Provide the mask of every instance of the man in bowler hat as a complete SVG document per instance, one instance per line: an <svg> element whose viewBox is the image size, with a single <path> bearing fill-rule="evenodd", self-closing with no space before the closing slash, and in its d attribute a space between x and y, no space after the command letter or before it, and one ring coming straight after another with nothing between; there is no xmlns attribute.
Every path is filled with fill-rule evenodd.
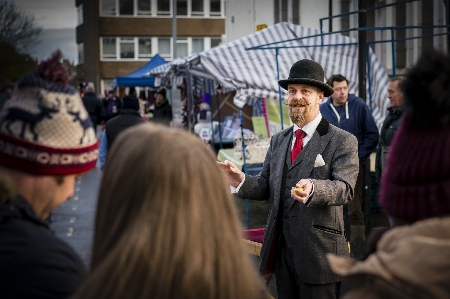
<svg viewBox="0 0 450 299"><path fill-rule="evenodd" d="M306 58L297 62L291 67L288 79L278 81L279 85L288 92L289 115L294 125L272 136L270 145L260 175L252 176L243 173L231 161L218 162L236 193L237 197L258 200L269 200L270 204L265 234L260 256L259 270L263 275L275 271L276 278L278 298L339 298L341 285L339 277L332 272L325 257L328 252L343 256L348 256L348 248L344 234L343 205L352 199L359 168L357 140L353 135L330 124L320 113L319 106L324 96L330 96L333 92L332 87L324 83L324 71L320 64Z"/></svg>

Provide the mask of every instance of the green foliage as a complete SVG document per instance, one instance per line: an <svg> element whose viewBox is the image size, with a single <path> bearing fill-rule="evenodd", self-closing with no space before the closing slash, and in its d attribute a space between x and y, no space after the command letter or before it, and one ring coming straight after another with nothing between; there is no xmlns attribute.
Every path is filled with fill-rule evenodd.
<svg viewBox="0 0 450 299"><path fill-rule="evenodd" d="M21 54L17 52L13 46L5 42L0 42L0 86L4 85L3 84L15 82L22 77L26 73L34 71L38 63L34 58L27 54Z"/></svg>

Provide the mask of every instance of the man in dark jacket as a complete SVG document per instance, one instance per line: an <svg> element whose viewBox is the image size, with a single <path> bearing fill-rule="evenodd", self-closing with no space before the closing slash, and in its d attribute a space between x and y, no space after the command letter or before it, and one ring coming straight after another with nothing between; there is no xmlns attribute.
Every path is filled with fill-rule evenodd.
<svg viewBox="0 0 450 299"><path fill-rule="evenodd" d="M107 154L117 136L124 130L132 126L145 122L139 113L140 107L138 98L134 95L129 95L123 98L122 108L118 116L115 117L107 122L105 129L102 134L100 149L100 169L103 169L104 165L106 161Z"/></svg>
<svg viewBox="0 0 450 299"><path fill-rule="evenodd" d="M355 194L353 200L348 203L348 210L349 220L351 227L350 234L351 248L352 254L356 257L362 257L365 237L365 229L364 214L362 209L363 201L364 176L366 160L377 147L379 136L378 129L374 119L366 103L360 98L353 94L349 94L348 87L348 80L339 73L330 77L327 82L333 88L334 92L320 108L322 115L332 124L344 130L353 134L358 140L358 154L360 166L357 182L355 188ZM370 167L369 162L366 167Z"/></svg>
<svg viewBox="0 0 450 299"><path fill-rule="evenodd" d="M97 132L97 125L106 117L106 113L104 107L103 109L102 101L96 96L95 91L94 85L91 81L86 88L86 92L82 99L84 105L89 114L89 116L93 124L95 132Z"/></svg>
<svg viewBox="0 0 450 299"><path fill-rule="evenodd" d="M395 133L399 127L402 114L403 110L403 104L404 100L403 93L399 86L404 79L403 75L391 79L387 89L388 91L388 97L390 101L390 106L388 109L388 114L385 119L382 126L380 136L379 144L377 149L376 162L376 166L377 178L379 178L385 169L385 165L388 152Z"/></svg>
<svg viewBox="0 0 450 299"><path fill-rule="evenodd" d="M168 101L166 97L166 89L162 89L157 92L157 95L155 103L155 107L153 113L153 121L169 126L172 119L172 108Z"/></svg>
<svg viewBox="0 0 450 299"><path fill-rule="evenodd" d="M56 52L53 57L39 65L34 73L25 75L18 83L13 95L16 100L6 102L0 119L0 194L0 298L70 298L85 279L87 272L82 261L72 248L54 235L50 229L46 220L50 213L73 195L76 178L95 167L98 151L98 142L89 118L77 89L67 84L60 52Z"/></svg>

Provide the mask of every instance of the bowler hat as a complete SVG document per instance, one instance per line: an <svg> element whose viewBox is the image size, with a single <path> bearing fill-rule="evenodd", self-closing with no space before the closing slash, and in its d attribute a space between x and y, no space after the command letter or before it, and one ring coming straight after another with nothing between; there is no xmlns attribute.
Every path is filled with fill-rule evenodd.
<svg viewBox="0 0 450 299"><path fill-rule="evenodd" d="M279 85L287 91L289 84L305 84L317 87L323 91L325 96L327 97L332 95L334 91L331 86L323 82L324 78L324 71L321 65L316 62L307 59L303 59L298 61L291 67L288 79L278 81Z"/></svg>

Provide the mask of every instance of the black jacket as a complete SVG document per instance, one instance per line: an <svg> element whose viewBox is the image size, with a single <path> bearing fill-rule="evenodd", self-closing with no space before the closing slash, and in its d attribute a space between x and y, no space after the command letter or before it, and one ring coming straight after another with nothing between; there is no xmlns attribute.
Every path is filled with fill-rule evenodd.
<svg viewBox="0 0 450 299"><path fill-rule="evenodd" d="M376 169L378 176L381 175L382 170L381 163L381 152L383 147L390 147L391 143L396 132L400 125L402 113L403 112L402 108L394 110L391 106L388 110L388 114L385 119L382 126L380 134L380 138L377 150L376 159Z"/></svg>
<svg viewBox="0 0 450 299"><path fill-rule="evenodd" d="M110 149L114 141L121 132L126 129L132 126L145 122L145 121L141 116L137 110L131 109L122 109L119 115L113 118L106 123L106 135L108 142L108 149Z"/></svg>
<svg viewBox="0 0 450 299"><path fill-rule="evenodd" d="M172 108L168 101L167 101L157 108L155 104L155 107L153 112L153 116L152 121L164 124L168 126L169 125L171 120L172 120Z"/></svg>
<svg viewBox="0 0 450 299"><path fill-rule="evenodd" d="M97 124L98 124L104 119L106 115L102 102L95 94L91 92L87 92L82 99L84 105L86 109L95 128Z"/></svg>
<svg viewBox="0 0 450 299"><path fill-rule="evenodd" d="M69 298L74 294L88 274L82 261L72 248L53 234L47 224L38 219L29 203L23 197L17 196L0 206L0 298Z"/></svg>

